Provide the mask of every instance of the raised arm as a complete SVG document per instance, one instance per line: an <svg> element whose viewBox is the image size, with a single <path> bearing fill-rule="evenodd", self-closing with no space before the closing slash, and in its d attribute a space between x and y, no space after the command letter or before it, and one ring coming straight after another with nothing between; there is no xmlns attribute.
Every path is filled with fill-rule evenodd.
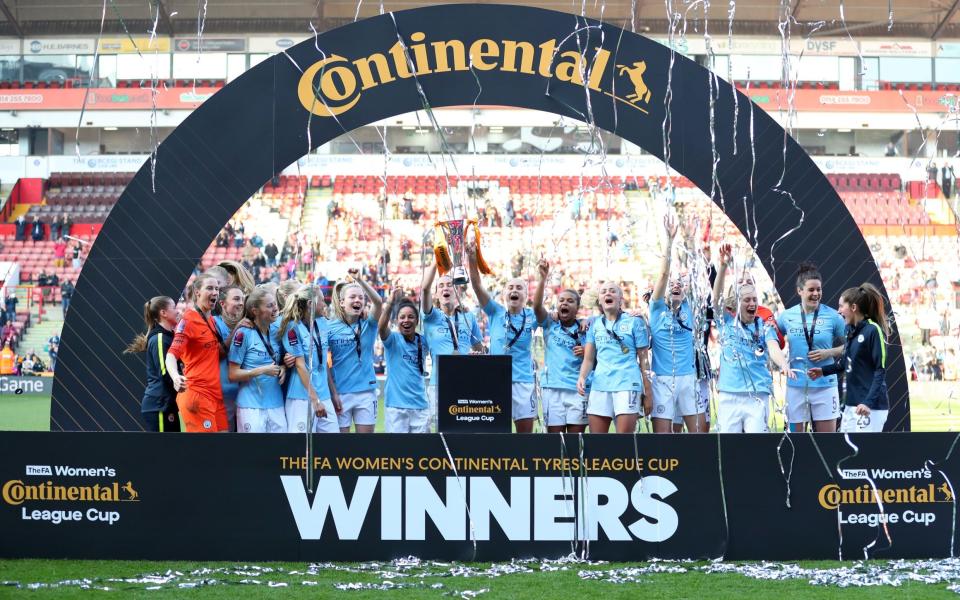
<svg viewBox="0 0 960 600"><path fill-rule="evenodd" d="M719 248L720 260L720 264L718 268L713 290L713 295L714 309L716 313L716 318L720 318L721 314L720 312L723 308L724 300L722 297L724 286L725 275L732 261L732 246L729 244L724 244Z"/></svg>
<svg viewBox="0 0 960 600"><path fill-rule="evenodd" d="M352 278L363 290L369 299L373 306L373 310L371 315L374 319L379 321L382 310L383 300L374 288L370 284L360 277L359 270L355 269L351 269L348 273Z"/></svg>
<svg viewBox="0 0 960 600"><path fill-rule="evenodd" d="M389 337L390 331L389 322L393 306L398 303L402 295L402 289L397 287L393 292L388 300L384 305L378 320L378 328L380 339L385 340Z"/></svg>
<svg viewBox="0 0 960 600"><path fill-rule="evenodd" d="M672 215L668 214L664 216L664 226L667 236L665 242L665 247L663 253L663 259L659 277L654 288L651 298L651 303L660 300L664 298L669 279L672 256L672 246L678 229L678 225L676 219Z"/></svg>
<svg viewBox="0 0 960 600"><path fill-rule="evenodd" d="M546 281L548 277L550 265L547 260L541 258L537 265L539 278L533 299L533 309L538 323L543 323L549 314L543 305Z"/></svg>
<svg viewBox="0 0 960 600"><path fill-rule="evenodd" d="M484 288L477 261L477 249L474 241L469 241L466 246L466 251L470 276L470 282L481 308L485 308L491 299L487 290Z"/></svg>
<svg viewBox="0 0 960 600"><path fill-rule="evenodd" d="M432 299L432 286L436 275L437 269L436 264L434 263L425 269L421 287L421 305L420 307L423 314L428 314L433 310Z"/></svg>

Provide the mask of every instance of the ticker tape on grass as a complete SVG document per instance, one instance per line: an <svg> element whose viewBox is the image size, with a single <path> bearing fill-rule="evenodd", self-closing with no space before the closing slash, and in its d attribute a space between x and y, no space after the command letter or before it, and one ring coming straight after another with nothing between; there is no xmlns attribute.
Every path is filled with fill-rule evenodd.
<svg viewBox="0 0 960 600"><path fill-rule="evenodd" d="M452 584L424 581L428 579L487 580L509 575L575 571L580 580L626 585L648 582L651 576L664 573L739 574L755 580L805 580L811 585L843 588L885 586L898 587L906 583L946 584L949 591L960 593L960 559L861 561L834 567L809 568L793 563L765 562L733 563L719 560L705 563L692 561L655 560L631 566L612 567L603 561L584 561L571 557L554 560L527 559L487 565L474 565L452 562L424 561L414 557L385 562L341 563L313 563L305 565L303 569L248 565L148 573L132 577L95 577L46 582L1 581L0 587L30 590L61 589L83 589L113 591L188 589L216 586L255 586L261 589L329 585L340 591L389 590L413 589L438 591L443 595L469 599L488 592L490 587L479 586L475 589L455 589ZM317 580L332 572L367 575L380 580L375 582L331 582Z"/></svg>

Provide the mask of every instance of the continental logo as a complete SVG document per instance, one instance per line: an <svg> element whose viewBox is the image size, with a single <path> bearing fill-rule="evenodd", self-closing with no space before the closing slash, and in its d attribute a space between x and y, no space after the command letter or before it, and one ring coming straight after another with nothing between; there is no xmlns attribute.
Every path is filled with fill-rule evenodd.
<svg viewBox="0 0 960 600"><path fill-rule="evenodd" d="M623 97L601 87L601 81L610 63L611 53L603 48L595 48L593 52L559 51L556 38L537 44L528 41L477 39L468 46L461 40L427 42L424 32L414 32L406 46L399 41L384 53L373 53L362 58L350 59L334 54L314 63L303 72L298 85L298 96L301 103L309 112L321 117L329 117L346 113L358 103L363 92L398 80L473 69L480 71L499 71L540 77L587 87L647 114L647 109L640 105L650 105L652 92L643 77L648 65L642 60L616 65L615 75L624 85L617 84L615 89L632 90Z"/></svg>
<svg viewBox="0 0 960 600"><path fill-rule="evenodd" d="M451 405L448 410L449 414L454 415L470 415L477 414L481 415L490 414L501 414L502 410L500 406L495 405L479 406L463 406Z"/></svg>
<svg viewBox="0 0 960 600"><path fill-rule="evenodd" d="M117 481L109 484L79 485L55 485L51 480L40 484L28 484L20 480L11 480L4 483L2 490L2 499L7 505L18 506L27 501L97 502L139 502L139 493L134 489L132 482L128 481L122 485Z"/></svg>
<svg viewBox="0 0 960 600"><path fill-rule="evenodd" d="M937 487L933 484L895 488L880 489L874 490L868 483L851 489L842 489L836 484L829 484L822 487L818 495L818 501L822 508L833 511L843 505L872 504L912 504L935 503L952 503L953 495L948 485L945 483Z"/></svg>

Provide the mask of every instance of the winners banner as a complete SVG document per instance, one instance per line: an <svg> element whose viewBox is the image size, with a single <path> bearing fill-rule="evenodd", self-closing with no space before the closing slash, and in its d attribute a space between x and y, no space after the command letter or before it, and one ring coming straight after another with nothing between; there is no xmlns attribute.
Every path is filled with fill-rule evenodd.
<svg viewBox="0 0 960 600"><path fill-rule="evenodd" d="M956 507L952 483L960 472L950 452L954 434L897 434L852 436L849 444L841 435L515 435L315 435L313 461L304 456L303 435L192 435L48 433L0 433L3 447L16 450L0 455L0 556L103 559L262 560L372 560L408 556L452 560L502 560L517 557L559 557L573 552L604 560L640 560L648 558L805 559L863 558L900 558L951 556L954 546Z"/></svg>

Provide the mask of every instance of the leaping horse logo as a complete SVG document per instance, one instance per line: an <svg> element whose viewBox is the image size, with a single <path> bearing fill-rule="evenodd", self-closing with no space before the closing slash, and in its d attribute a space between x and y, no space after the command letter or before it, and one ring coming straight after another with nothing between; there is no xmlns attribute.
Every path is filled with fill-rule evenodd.
<svg viewBox="0 0 960 600"><path fill-rule="evenodd" d="M126 491L129 497L128 497L127 501L138 501L139 495L137 491L133 488L131 480L129 481L121 488Z"/></svg>
<svg viewBox="0 0 960 600"><path fill-rule="evenodd" d="M643 75L647 67L645 61L636 61L632 66L622 65L617 65L619 75L627 74L634 88L634 92L626 96L626 99L633 104L637 104L641 100L645 103L649 103L651 95L651 91L647 86L643 78Z"/></svg>

